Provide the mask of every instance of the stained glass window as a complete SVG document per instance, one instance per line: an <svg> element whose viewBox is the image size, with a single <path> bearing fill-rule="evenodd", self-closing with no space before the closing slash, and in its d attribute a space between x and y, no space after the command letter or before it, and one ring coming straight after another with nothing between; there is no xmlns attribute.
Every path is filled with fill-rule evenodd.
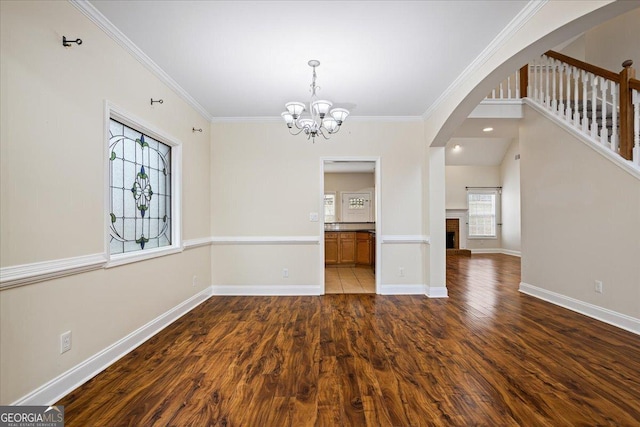
<svg viewBox="0 0 640 427"><path fill-rule="evenodd" d="M118 121L111 119L109 129L110 201L110 254L117 254L167 246L171 245L171 181L171 147Z"/></svg>

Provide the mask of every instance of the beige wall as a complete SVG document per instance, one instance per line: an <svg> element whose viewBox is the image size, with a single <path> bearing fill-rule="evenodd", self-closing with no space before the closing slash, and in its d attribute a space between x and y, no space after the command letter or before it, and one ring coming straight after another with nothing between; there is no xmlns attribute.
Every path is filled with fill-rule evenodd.
<svg viewBox="0 0 640 427"><path fill-rule="evenodd" d="M340 203L340 196L341 192L370 192L372 196L371 209L372 207L372 218L374 218L375 200L375 173L325 173L324 178L324 188L325 192L336 192L336 222L342 221L341 213L342 203Z"/></svg>
<svg viewBox="0 0 640 427"><path fill-rule="evenodd" d="M522 237L522 282L638 319L640 315L640 268L637 263L640 258L640 182L635 178L527 106L520 133L521 165ZM600 295L594 292L594 280L603 281L604 292Z"/></svg>
<svg viewBox="0 0 640 427"><path fill-rule="evenodd" d="M514 140L509 147L500 166L500 177L502 189L502 216L501 239L502 249L509 251L517 252L521 252L521 219L520 196L520 160L515 159L515 155L520 154L519 144L518 140Z"/></svg>
<svg viewBox="0 0 640 427"><path fill-rule="evenodd" d="M1 32L0 91L1 124L0 165L0 263L2 267L95 254L104 252L105 224L104 104L107 100L181 141L183 146L183 237L187 239L206 237L210 231L210 186L209 123L68 2L2 2L0 6ZM0 291L0 404L9 404L105 348L210 285L210 248L203 247L160 258ZM59 355L59 335L68 330L73 333L73 348L65 354ZM60 44L63 35L83 38L83 45L65 48ZM149 106L150 97L164 99L163 105ZM192 275L197 275L200 286L192 287ZM192 127L203 128L203 133L192 133Z"/></svg>
<svg viewBox="0 0 640 427"><path fill-rule="evenodd" d="M467 209L467 192L466 187L496 187L500 186L500 166L445 166L446 192L446 209ZM497 249L501 248L501 229L498 225L497 234L497 239L471 239L467 238L466 248L471 249Z"/></svg>
<svg viewBox="0 0 640 427"><path fill-rule="evenodd" d="M322 210L322 189L321 158L333 156L365 156L380 159L381 195L381 215L378 222L378 235L428 235L428 226L423 220L423 180L428 171L423 161L426 157L422 122L373 122L351 121L329 141L318 141L314 144L301 137L291 137L282 123L217 123L212 126L212 235L217 236L316 236L319 240L323 234L322 223L309 221L309 213ZM279 245L275 247L265 246L237 245L232 249L226 245L213 247L213 284L243 286L260 285L295 286L320 286L321 246ZM426 279L421 254L425 249L419 244L383 245L381 279L387 284L426 284ZM401 261L398 253L406 254L407 250L411 254L405 265L398 265ZM281 276L282 268L290 268L290 276L286 279ZM397 276L398 267L405 267L405 277ZM245 265L251 265L251 269L238 273ZM277 251L277 255L262 256L270 251Z"/></svg>
<svg viewBox="0 0 640 427"><path fill-rule="evenodd" d="M585 61L594 65L616 72L622 70L622 62L631 58L634 62L634 68L637 70L640 65L640 7L608 21L590 30L585 33Z"/></svg>

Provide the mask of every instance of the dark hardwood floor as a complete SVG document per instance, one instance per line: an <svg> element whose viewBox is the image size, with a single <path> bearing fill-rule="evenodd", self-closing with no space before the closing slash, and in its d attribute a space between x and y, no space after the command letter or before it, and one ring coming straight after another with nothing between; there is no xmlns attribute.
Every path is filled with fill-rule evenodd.
<svg viewBox="0 0 640 427"><path fill-rule="evenodd" d="M66 426L417 426L421 425L446 426L640 426L640 337L625 331L519 293L520 259L503 255L475 255L471 257L448 257L447 264L449 299L430 299L419 296L333 295L318 297L213 297L57 403L65 406Z"/></svg>

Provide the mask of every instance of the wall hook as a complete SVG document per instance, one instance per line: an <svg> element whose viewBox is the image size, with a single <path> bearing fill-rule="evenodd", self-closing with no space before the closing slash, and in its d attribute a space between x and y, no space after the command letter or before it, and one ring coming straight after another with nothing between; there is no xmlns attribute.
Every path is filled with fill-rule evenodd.
<svg viewBox="0 0 640 427"><path fill-rule="evenodd" d="M150 104L153 105L155 103L163 104L163 99L153 100L153 98L151 98Z"/></svg>
<svg viewBox="0 0 640 427"><path fill-rule="evenodd" d="M82 40L79 38L78 38L75 40L67 40L66 36L63 36L62 40L62 44L64 47L68 47L73 45L70 43L77 43L75 44L80 45L82 44Z"/></svg>
<svg viewBox="0 0 640 427"><path fill-rule="evenodd" d="M192 132L202 132L202 129L201 128L197 129L194 127L192 128Z"/></svg>

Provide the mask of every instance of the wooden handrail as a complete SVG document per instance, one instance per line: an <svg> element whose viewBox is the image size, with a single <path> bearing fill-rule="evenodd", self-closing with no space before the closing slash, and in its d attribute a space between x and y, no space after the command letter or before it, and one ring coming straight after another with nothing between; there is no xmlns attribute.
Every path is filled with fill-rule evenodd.
<svg viewBox="0 0 640 427"><path fill-rule="evenodd" d="M637 80L632 78L630 79L629 80L629 87L630 89L634 89L638 91L640 91L640 80Z"/></svg>
<svg viewBox="0 0 640 427"><path fill-rule="evenodd" d="M570 65L577 67L586 71L613 81L619 81L619 74L596 66L573 58L551 50L545 53L545 55L552 58L557 59Z"/></svg>

